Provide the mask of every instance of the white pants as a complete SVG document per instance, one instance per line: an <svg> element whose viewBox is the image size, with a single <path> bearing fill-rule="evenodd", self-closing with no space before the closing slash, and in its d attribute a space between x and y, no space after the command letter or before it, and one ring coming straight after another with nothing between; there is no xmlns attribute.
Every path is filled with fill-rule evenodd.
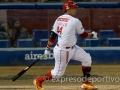
<svg viewBox="0 0 120 90"><path fill-rule="evenodd" d="M61 48L57 46L55 46L53 52L54 52L55 62L55 66L53 70L51 71L53 79L54 78L58 78L64 75L65 71L69 61L71 60L69 59L71 59L82 62L82 66L91 66L91 61L92 63L91 58L91 56L87 53L80 47L76 45L75 45L73 49L72 48L68 49L65 48Z"/></svg>

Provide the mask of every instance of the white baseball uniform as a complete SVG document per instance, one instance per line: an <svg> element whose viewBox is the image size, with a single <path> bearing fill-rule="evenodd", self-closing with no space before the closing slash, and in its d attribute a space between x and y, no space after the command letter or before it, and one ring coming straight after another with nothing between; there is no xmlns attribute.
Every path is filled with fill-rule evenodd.
<svg viewBox="0 0 120 90"><path fill-rule="evenodd" d="M57 78L62 76L62 74L63 76L66 69L67 65L70 60L71 59L75 60L80 61L82 62L82 66L91 66L91 56L87 53L80 47L76 45L77 38L76 37L76 33L81 34L84 32L84 29L80 20L67 14L65 14L60 16L56 19L56 20L53 26L53 30L51 31L54 31L58 36L58 40L57 44L54 48L53 53L54 51L55 62L55 66L53 70L51 71L52 75L53 78Z"/></svg>
<svg viewBox="0 0 120 90"><path fill-rule="evenodd" d="M50 36L44 53L47 57L50 53L50 48L53 44L56 38L57 35L58 37L58 41L56 45L53 50L55 59L55 65L54 69L50 71L44 75L35 79L34 82L34 86L35 84L36 88L41 90L42 88L42 82L46 81L47 80L51 80L53 78L58 78L64 75L66 68L70 60L71 59L76 60L82 62L82 67L83 77L83 82L81 87L84 89L98 89L90 82L89 81L90 74L91 68L91 56L87 53L80 47L76 45L77 38L76 37L76 33L78 33L81 37L86 38L97 38L97 33L95 32L90 33L92 34L85 32L85 31L80 20L72 16L71 15L75 15L76 14L76 10L79 7L71 0L67 0L63 3L62 7L64 12L66 13L70 13L72 14L70 15L67 14L62 15L57 18L53 26L53 28L50 34ZM70 12L67 10L71 9ZM74 9L75 9L75 10L71 10Z"/></svg>

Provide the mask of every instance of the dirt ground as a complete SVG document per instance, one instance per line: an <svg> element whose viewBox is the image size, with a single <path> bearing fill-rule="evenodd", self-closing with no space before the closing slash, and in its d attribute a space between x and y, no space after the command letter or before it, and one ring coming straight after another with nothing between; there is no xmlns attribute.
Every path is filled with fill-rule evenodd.
<svg viewBox="0 0 120 90"><path fill-rule="evenodd" d="M33 81L35 77L43 75L47 72L51 70L54 66L35 66L31 67L28 71L15 81L14 82L11 80L13 76L14 76L19 72L25 68L27 66L0 66L0 90L35 90L35 88L33 84ZM91 78L92 83L98 87L98 90L120 90L120 65L92 65ZM82 76L81 65L68 65L68 66L64 75L64 76L59 79L54 79L50 81L45 81L47 82L43 83L44 90L83 90L80 88L82 81Z"/></svg>

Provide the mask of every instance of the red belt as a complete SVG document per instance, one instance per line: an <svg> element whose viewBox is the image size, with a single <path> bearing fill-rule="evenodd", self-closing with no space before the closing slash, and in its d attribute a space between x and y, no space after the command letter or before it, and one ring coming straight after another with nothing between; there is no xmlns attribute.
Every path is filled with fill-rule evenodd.
<svg viewBox="0 0 120 90"><path fill-rule="evenodd" d="M70 47L66 47L66 49L68 49L72 48L73 50L74 46ZM56 45L59 47L59 44Z"/></svg>

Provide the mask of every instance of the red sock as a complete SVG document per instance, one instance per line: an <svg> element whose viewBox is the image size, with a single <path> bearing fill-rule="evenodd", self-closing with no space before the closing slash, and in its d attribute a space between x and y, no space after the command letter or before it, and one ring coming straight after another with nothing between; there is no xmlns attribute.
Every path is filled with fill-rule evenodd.
<svg viewBox="0 0 120 90"><path fill-rule="evenodd" d="M52 78L52 76L51 71L46 74L46 75L36 78L36 82L41 88L42 86L42 82L43 82L47 80L51 80Z"/></svg>

